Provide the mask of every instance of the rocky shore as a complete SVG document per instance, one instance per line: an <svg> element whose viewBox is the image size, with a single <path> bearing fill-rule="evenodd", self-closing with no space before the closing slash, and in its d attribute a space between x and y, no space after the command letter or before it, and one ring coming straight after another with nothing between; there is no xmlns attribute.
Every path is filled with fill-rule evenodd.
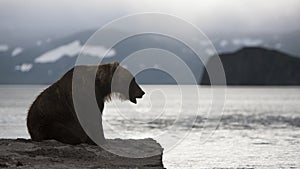
<svg viewBox="0 0 300 169"><path fill-rule="evenodd" d="M64 169L68 168L72 169L79 168L85 168L118 169L160 169L164 168L162 161L163 149L154 139L147 139L135 140L131 139L127 140L117 139L107 140L106 148L103 148L96 146L84 144L76 145L68 145L52 140L40 142L34 142L30 140L22 139L0 139L0 168L27 168L48 169L53 168Z"/></svg>

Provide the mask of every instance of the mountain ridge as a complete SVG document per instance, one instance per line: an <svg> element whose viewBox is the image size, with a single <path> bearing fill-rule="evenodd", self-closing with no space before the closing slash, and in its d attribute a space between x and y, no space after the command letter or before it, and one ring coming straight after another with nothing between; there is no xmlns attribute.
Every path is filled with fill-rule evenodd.
<svg viewBox="0 0 300 169"><path fill-rule="evenodd" d="M68 70L75 65L77 56L73 56L71 57L66 54L62 55L57 61L46 63L36 63L35 59L44 54L54 49L59 48L75 41L79 41L80 45L84 45L89 38L96 30L88 30L66 36L62 38L53 39L49 42L44 42L39 46L34 46L24 49L19 55L12 57L11 54L11 49L5 52L0 52L1 59L0 66L0 84L50 84L57 80ZM143 36L135 36L125 41L118 44L114 47L116 52L115 56L103 59L103 63L114 61L116 60L121 62L123 60L128 56L137 51L149 48L156 48L168 51L176 55L186 63L200 84L201 82L203 71L203 63L188 47L170 38L154 35L145 35ZM153 69L145 71L138 75L137 80L143 84L176 84L175 80L164 72ZM228 51L239 51L240 48L236 49L238 46L233 43L243 44L241 43L260 43L260 40L255 37L251 38L241 37L238 39L232 39L222 40L222 36L219 36L219 41L213 38L212 41L219 52L228 54ZM119 30L111 30L108 36L114 36L126 33ZM201 45L205 52L207 43L194 39L194 43ZM99 58L91 57L86 58L92 63L98 63ZM183 84L193 84L194 82L187 81ZM280 49L275 51L282 51L286 52L286 50ZM274 48L276 41L272 42ZM292 38L295 40L298 35ZM297 49L295 44L293 49ZM271 46L269 50L274 50ZM184 79L184 74L180 78ZM283 43L281 47L285 47ZM266 48L262 43L261 45ZM208 50L209 53L212 50ZM298 55L292 55L296 57Z"/></svg>
<svg viewBox="0 0 300 169"><path fill-rule="evenodd" d="M277 50L261 48L262 47L245 47L235 52L223 54L219 56L223 66L226 78L227 85L300 85L300 59L296 57ZM210 85L209 77L205 69L201 81L200 85ZM210 59L206 65L207 67L211 67L218 57L215 56Z"/></svg>

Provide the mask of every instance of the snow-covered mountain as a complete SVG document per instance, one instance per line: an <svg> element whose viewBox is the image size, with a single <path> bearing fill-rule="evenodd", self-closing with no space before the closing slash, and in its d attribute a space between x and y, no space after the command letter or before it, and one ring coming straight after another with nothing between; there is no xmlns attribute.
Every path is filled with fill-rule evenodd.
<svg viewBox="0 0 300 169"><path fill-rule="evenodd" d="M0 73L1 75L0 84L46 84L54 82L69 69L74 66L77 57L86 41L95 31L91 30L77 33L63 38L53 39L49 38L45 40L38 40L30 45L21 46L18 42L18 46L9 45L4 43L0 45ZM193 52L187 47L179 42L167 37L153 35L135 36L124 43L117 44L108 54L104 56L106 50L106 46L99 45L85 46L84 53L92 63L98 63L100 57L105 57L103 62L108 62L117 60L122 61L125 57L138 50L149 48L158 48L170 51L182 59L191 69L197 79L201 79L203 68L203 64ZM235 51L243 47L249 47L258 46L282 51L295 56L300 56L300 31L277 35L267 34L258 34L254 35L248 34L222 34L208 35L219 53L230 52ZM158 83L166 84L175 83L174 79L165 73L155 70L144 71L143 75L138 77L140 83L154 84ZM193 39L193 41L203 48L208 55L213 55L214 51L208 47L210 42L201 40ZM125 33L121 31L113 30L108 33L112 36ZM156 66L159 66L159 60L158 62Z"/></svg>

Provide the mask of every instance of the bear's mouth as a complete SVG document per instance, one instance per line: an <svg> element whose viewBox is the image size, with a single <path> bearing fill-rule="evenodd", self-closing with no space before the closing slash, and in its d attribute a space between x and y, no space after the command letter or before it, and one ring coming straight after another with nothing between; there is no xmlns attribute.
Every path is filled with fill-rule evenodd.
<svg viewBox="0 0 300 169"><path fill-rule="evenodd" d="M132 103L137 104L137 98L142 98L145 93L145 92L141 90L137 96L132 97L129 99Z"/></svg>
<svg viewBox="0 0 300 169"><path fill-rule="evenodd" d="M135 104L137 104L137 102L136 98L130 98L130 101Z"/></svg>

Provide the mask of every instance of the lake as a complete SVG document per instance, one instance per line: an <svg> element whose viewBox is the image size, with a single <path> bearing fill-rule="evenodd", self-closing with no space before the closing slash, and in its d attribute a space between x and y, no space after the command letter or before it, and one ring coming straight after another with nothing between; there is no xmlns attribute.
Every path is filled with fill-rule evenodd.
<svg viewBox="0 0 300 169"><path fill-rule="evenodd" d="M300 168L300 87L227 87L225 103L222 111L212 114L208 114L212 106L211 87L197 87L199 94L194 93L195 86L149 85L141 85L146 92L145 98L139 100L137 105L128 102L114 101L106 104L104 111L104 130L107 138L142 138L151 137L158 141L165 148L163 157L163 161L166 168L190 169L211 168ZM26 126L26 114L30 105L35 98L46 86L16 85L1 85L0 90L0 138L29 138ZM198 106L195 110L195 102Z"/></svg>

